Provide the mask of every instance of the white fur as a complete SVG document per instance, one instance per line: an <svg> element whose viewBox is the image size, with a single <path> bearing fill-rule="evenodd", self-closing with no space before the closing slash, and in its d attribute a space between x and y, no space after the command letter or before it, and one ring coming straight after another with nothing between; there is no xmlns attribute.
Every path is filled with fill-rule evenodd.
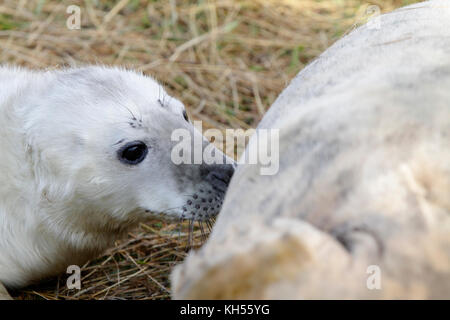
<svg viewBox="0 0 450 320"><path fill-rule="evenodd" d="M170 132L176 128L185 128L199 135L183 117L184 104L167 95L162 87L151 78L129 71L115 68L97 67L41 72L0 66L0 281L8 287L19 287L41 278L63 271L69 265L82 263L98 254L138 221L147 218L151 212L162 213L168 217L181 217L181 207L186 201L186 194L192 194L199 185L186 180L182 186L170 161ZM128 141L141 140L152 146L146 160L138 166L127 166L117 160L117 151L121 144ZM129 126L135 117L138 128Z"/></svg>

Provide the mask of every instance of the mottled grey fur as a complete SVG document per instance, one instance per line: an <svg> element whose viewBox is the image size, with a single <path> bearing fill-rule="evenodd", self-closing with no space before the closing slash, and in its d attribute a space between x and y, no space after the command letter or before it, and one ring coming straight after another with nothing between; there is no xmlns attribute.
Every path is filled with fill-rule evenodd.
<svg viewBox="0 0 450 320"><path fill-rule="evenodd" d="M339 41L303 70L280 95L260 124L259 128L280 128L280 172L272 176L260 176L258 166L240 166L231 183L222 211L209 241L199 252L193 253L172 274L173 298L282 298L450 298L450 5L448 1L430 1L403 8L382 16L379 30L363 26ZM381 269L381 289L369 290L367 283L371 264Z"/></svg>

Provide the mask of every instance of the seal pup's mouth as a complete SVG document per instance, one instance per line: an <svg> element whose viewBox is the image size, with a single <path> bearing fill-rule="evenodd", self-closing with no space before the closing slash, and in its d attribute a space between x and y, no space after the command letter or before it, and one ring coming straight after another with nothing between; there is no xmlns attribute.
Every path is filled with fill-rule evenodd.
<svg viewBox="0 0 450 320"><path fill-rule="evenodd" d="M180 206L168 209L158 213L155 213L150 210L145 210L146 213L150 213L164 220L178 221L180 225L187 220L189 221L189 247L192 247L192 239L194 228L194 223L198 223L203 240L206 240L207 236L205 230L211 232L217 216L221 210L226 193L228 187L235 170L236 164L233 164L208 166L201 183L197 183L193 189L193 192L184 197L184 203Z"/></svg>
<svg viewBox="0 0 450 320"><path fill-rule="evenodd" d="M225 192L200 189L199 188L198 193L194 193L186 202L182 208L182 212L181 217L183 220L188 219L192 219L195 221L204 221L208 220L217 216L222 206Z"/></svg>
<svg viewBox="0 0 450 320"><path fill-rule="evenodd" d="M215 168L206 174L204 183L199 186L196 192L189 196L185 204L182 208L181 219L192 219L195 221L206 221L217 216L219 213L222 206L226 191L233 175L235 166L233 165L225 165Z"/></svg>

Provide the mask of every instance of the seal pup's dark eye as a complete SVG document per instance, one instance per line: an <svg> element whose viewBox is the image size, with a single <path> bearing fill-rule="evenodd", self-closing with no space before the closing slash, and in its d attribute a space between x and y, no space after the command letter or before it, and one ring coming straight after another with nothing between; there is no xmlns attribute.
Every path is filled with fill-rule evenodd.
<svg viewBox="0 0 450 320"><path fill-rule="evenodd" d="M183 110L183 116L186 121L189 122L189 120L186 110Z"/></svg>
<svg viewBox="0 0 450 320"><path fill-rule="evenodd" d="M138 164L144 160L147 155L148 151L148 148L145 143L144 143L140 141L136 141L127 144L122 148L118 151L119 160L124 163L134 165Z"/></svg>

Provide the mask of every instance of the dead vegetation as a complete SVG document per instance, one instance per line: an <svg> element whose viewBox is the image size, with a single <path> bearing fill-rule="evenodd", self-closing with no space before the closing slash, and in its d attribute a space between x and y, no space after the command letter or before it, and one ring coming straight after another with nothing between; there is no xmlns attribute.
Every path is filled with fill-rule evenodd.
<svg viewBox="0 0 450 320"><path fill-rule="evenodd" d="M205 128L254 128L268 108L296 73L339 38L357 26L366 22L372 11L366 9L371 5L377 5L383 13L418 0L380 0L367 2L362 0L185 0L161 0L157 1L131 0L108 1L90 0L81 1L3 0L0 4L0 62L36 68L53 68L90 63L126 66L154 76L165 85L170 93L184 102L192 118L203 121ZM186 253L187 228L155 220L142 225L96 261L92 261L82 268L82 289L78 291L66 289L67 274L13 294L19 299L170 299L168 276L173 265L183 259ZM66 12L69 5L78 5L81 15L81 28L72 30L65 25L70 14ZM201 245L200 230L196 229L195 245Z"/></svg>

